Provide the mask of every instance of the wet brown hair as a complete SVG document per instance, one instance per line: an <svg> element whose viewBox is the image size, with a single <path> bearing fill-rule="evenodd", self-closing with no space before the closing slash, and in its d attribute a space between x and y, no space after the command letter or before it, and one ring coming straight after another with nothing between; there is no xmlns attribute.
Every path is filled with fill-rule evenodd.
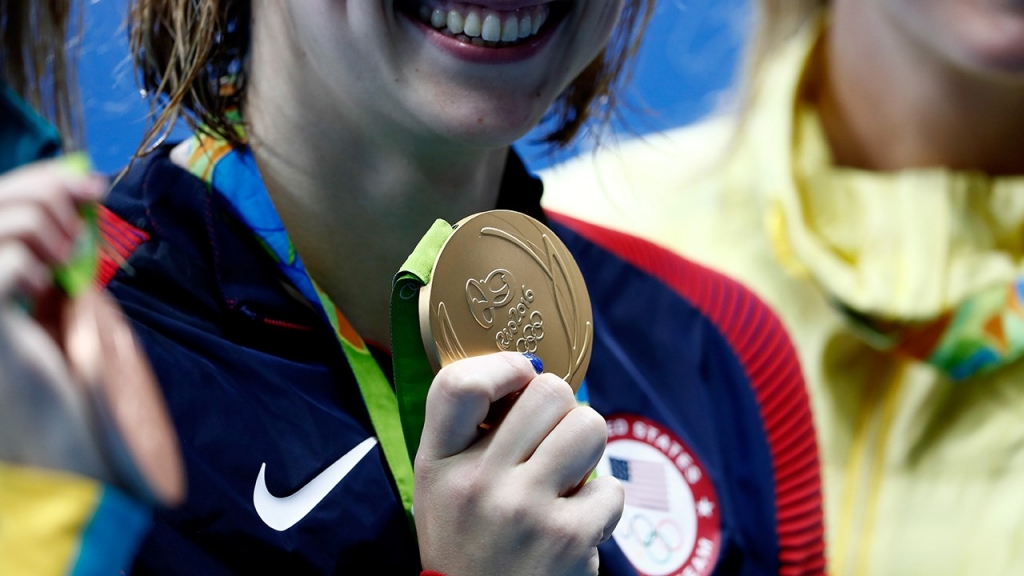
<svg viewBox="0 0 1024 576"><path fill-rule="evenodd" d="M176 122L183 118L193 129L201 125L236 145L244 144L227 112L241 107L244 102L251 13L250 0L132 0L129 20L131 50L143 90L151 96L153 122L139 150L145 152L163 141ZM632 64L654 6L654 0L626 0L625 7L609 44L558 98L549 111L556 127L542 140L557 149L569 145L592 116L605 123L615 111L620 87L629 79Z"/></svg>
<svg viewBox="0 0 1024 576"><path fill-rule="evenodd" d="M0 76L7 85L26 100L30 105L55 124L64 137L65 148L73 149L80 145L82 131L78 92L75 70L75 47L68 44L71 25L73 0L0 0Z"/></svg>

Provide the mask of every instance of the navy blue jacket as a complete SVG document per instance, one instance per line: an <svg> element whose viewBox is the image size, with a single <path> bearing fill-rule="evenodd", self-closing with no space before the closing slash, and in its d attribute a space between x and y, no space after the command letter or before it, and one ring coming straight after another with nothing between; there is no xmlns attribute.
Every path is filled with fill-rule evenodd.
<svg viewBox="0 0 1024 576"><path fill-rule="evenodd" d="M186 460L189 497L181 509L160 512L133 570L137 574L358 573L416 574L420 570L417 547L378 446L373 448L305 517L283 532L267 526L253 503L261 468L267 491L278 498L297 492L347 452L374 434L359 392L330 327L288 290L278 269L217 193L169 160L166 147L135 165L110 195L100 220L109 247L102 259L102 279L132 319L163 386ZM824 563L817 452L807 399L796 358L777 319L740 285L637 239L540 211L541 186L512 154L498 204L546 220L572 251L588 284L595 316L595 343L587 380L590 404L609 420L610 446L598 472L618 476L626 489L626 510L614 538L601 547L603 574L754 574L822 572Z"/></svg>

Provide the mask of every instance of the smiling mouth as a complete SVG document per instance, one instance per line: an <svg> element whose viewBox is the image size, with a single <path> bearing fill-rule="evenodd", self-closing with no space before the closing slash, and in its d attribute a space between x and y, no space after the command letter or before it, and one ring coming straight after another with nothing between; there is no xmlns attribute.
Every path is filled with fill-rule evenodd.
<svg viewBox="0 0 1024 576"><path fill-rule="evenodd" d="M568 12L568 2L561 0L510 10L497 10L479 5L461 3L439 2L435 0L402 0L396 5L403 13L440 33L464 43L487 48L509 48L527 43L546 30L556 25Z"/></svg>

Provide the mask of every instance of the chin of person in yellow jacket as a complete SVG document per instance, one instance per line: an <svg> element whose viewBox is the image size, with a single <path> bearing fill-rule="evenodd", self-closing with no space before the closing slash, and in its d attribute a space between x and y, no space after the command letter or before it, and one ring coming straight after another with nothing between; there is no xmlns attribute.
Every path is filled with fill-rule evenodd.
<svg viewBox="0 0 1024 576"><path fill-rule="evenodd" d="M545 174L547 207L642 235L741 280L776 308L797 344L810 387L823 460L830 568L835 574L1024 574L1024 321L1024 3L1011 0L868 0L800 1L761 0L736 110L716 114L695 125L625 142L560 166Z"/></svg>

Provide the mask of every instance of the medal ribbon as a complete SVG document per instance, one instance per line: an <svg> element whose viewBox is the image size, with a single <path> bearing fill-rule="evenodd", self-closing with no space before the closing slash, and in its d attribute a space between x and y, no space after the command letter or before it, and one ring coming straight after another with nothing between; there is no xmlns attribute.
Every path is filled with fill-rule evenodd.
<svg viewBox="0 0 1024 576"><path fill-rule="evenodd" d="M72 254L68 261L54 269L54 277L57 284L71 299L76 297L91 287L95 281L99 265L100 235L95 206L90 203L78 207L83 224L83 230L75 241ZM87 175L92 171L91 164L85 154L75 153L60 158L62 168L76 175Z"/></svg>
<svg viewBox="0 0 1024 576"><path fill-rule="evenodd" d="M410 459L414 459L418 448L424 423L426 398L434 373L423 346L420 330L419 309L419 290L429 282L434 265L444 244L454 231L451 225L439 218L432 226L403 265L393 284L391 304L391 324L394 373L400 416Z"/></svg>
<svg viewBox="0 0 1024 576"><path fill-rule="evenodd" d="M187 168L230 203L236 214L252 231L288 279L311 304L320 311L332 328L357 382L374 430L397 488L411 527L415 531L412 513L414 478L412 463L422 431L426 393L433 378L433 373L420 340L417 308L419 287L428 281L436 257L452 229L446 222L438 221L419 244L395 279L392 297L392 350L397 394L365 343L341 311L311 277L295 250L264 185L250 150L235 150L225 141L200 131L187 143L191 148Z"/></svg>

